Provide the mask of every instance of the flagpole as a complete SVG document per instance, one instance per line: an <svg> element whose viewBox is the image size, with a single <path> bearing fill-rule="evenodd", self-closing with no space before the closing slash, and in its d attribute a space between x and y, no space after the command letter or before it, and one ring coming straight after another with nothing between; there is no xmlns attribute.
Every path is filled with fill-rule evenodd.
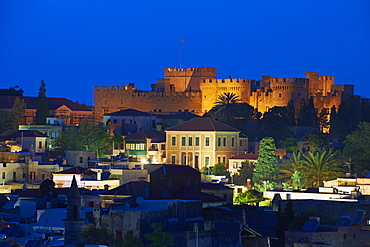
<svg viewBox="0 0 370 247"><path fill-rule="evenodd" d="M184 42L182 38L180 36L180 69L182 69L182 43Z"/></svg>

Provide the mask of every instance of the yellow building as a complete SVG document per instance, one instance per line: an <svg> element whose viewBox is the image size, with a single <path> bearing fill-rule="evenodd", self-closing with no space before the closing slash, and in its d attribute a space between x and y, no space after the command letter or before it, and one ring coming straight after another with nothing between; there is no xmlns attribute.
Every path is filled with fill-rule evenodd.
<svg viewBox="0 0 370 247"><path fill-rule="evenodd" d="M244 152L248 146L248 142L246 137L239 137L240 131L210 118L193 118L193 119L173 127L166 130L166 156L167 164L175 164L188 165L200 170L204 167L212 166L219 162L221 162L228 165L228 159Z"/></svg>

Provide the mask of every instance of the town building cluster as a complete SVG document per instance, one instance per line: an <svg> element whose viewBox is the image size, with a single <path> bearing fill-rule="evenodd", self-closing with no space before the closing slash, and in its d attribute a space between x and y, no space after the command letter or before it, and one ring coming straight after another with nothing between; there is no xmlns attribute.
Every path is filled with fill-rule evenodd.
<svg viewBox="0 0 370 247"><path fill-rule="evenodd" d="M94 105L92 109L62 98L48 98L49 116L43 125L35 125L37 98L20 96L0 96L0 109L8 110L12 108L17 97L26 102L25 121L17 130L10 130L0 134L0 213L2 220L0 231L0 246L78 246L83 243L82 232L95 228L107 230L115 241L131 236L137 237L147 245L147 234L153 231L153 224L160 224L162 232L171 234L174 246L293 246L364 246L370 242L370 178L356 178L350 175L325 182L323 187L304 191L289 189L266 190L263 195L272 201L271 206L234 205L235 195L252 187L251 179L246 179L243 185L237 186L232 182L245 162L255 164L258 158L259 141L249 138L239 130L213 119L200 116L212 109L219 95L226 92L237 94L241 102L250 104L262 113L275 106L287 106L289 101L309 100L312 96L317 112L338 108L341 102L353 96L353 85L335 85L333 76L320 76L314 72L306 72L306 78L272 78L264 75L261 80L227 78L217 80L215 68L197 68L177 69L165 68L163 79L152 85L152 91L142 91L129 84L125 86L94 87ZM112 141L112 152L105 158L99 158L97 151L86 146L85 150L53 151L53 140L63 133L77 130L84 119L101 124L112 137L119 136L121 141ZM224 165L232 177L210 175L206 170L218 163ZM280 161L286 159L286 149L276 149L276 155ZM301 139L298 147L309 149L310 144Z"/></svg>

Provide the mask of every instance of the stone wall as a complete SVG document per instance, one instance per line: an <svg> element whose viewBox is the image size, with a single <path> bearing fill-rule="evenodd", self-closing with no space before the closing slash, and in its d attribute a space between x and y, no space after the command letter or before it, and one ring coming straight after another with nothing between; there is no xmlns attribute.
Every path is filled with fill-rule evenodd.
<svg viewBox="0 0 370 247"><path fill-rule="evenodd" d="M146 91L142 91L129 87L118 87L95 87L94 94L94 113L96 122L101 122L103 119L103 115L106 114L130 108L146 112L178 112L187 110L196 114L202 114L201 105L201 92L166 92Z"/></svg>
<svg viewBox="0 0 370 247"><path fill-rule="evenodd" d="M338 107L342 101L347 99L354 94L353 85L334 85L334 76L318 76L318 72L306 72L306 78L273 78L264 75L260 81L256 81L249 79L216 79L216 68L188 68L184 69L168 68L164 68L164 79L159 79L156 84L152 84L152 91L142 91L134 88L134 84L130 83L125 86L95 87L94 92L94 113L96 122L101 122L104 114L130 108L147 112L177 112L187 110L196 114L202 115L214 107L218 95L227 92L236 93L241 101L249 104L258 109L262 113L275 106L286 106L291 99L295 102L302 98L307 102L310 96L314 97L315 108L320 112L322 109L326 108L330 110L332 106Z"/></svg>

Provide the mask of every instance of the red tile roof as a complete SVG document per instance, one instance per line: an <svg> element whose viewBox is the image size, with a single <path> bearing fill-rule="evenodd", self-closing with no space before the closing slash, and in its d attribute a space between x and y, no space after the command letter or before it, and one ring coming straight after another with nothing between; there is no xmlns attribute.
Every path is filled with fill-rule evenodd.
<svg viewBox="0 0 370 247"><path fill-rule="evenodd" d="M1 134L1 136L7 139L15 139L19 137L46 137L48 136L42 133L37 130L9 130Z"/></svg>
<svg viewBox="0 0 370 247"><path fill-rule="evenodd" d="M194 118L190 120L175 126L166 130L167 131L213 131L232 132L240 132L240 131L227 125L217 121L210 118Z"/></svg>
<svg viewBox="0 0 370 247"><path fill-rule="evenodd" d="M84 106L64 98L52 98L48 97L48 106L49 110L55 110L64 105L66 106L73 111L93 111L87 107ZM14 96L0 96L0 109L12 109L13 105L14 102L17 97L24 100L26 104L26 109L37 109L37 97Z"/></svg>
<svg viewBox="0 0 370 247"><path fill-rule="evenodd" d="M145 165L145 168L148 169L149 173L156 172L158 172L164 174L178 174L185 175L196 174L200 174L200 172L190 166L186 165L178 165L162 164L158 165L152 164L148 165Z"/></svg>
<svg viewBox="0 0 370 247"><path fill-rule="evenodd" d="M77 166L69 169L58 172L52 173L55 174L74 174L91 175L96 175L96 172L93 171L88 168L80 167L81 166Z"/></svg>
<svg viewBox="0 0 370 247"><path fill-rule="evenodd" d="M125 140L143 140L148 139L155 140L159 142L163 141L163 143L166 139L165 133L161 131L148 130L144 130L133 134L126 137Z"/></svg>
<svg viewBox="0 0 370 247"><path fill-rule="evenodd" d="M257 160L258 156L258 154L242 154L240 155L235 157L229 158L232 159L237 159L241 160L239 159L246 160Z"/></svg>
<svg viewBox="0 0 370 247"><path fill-rule="evenodd" d="M107 116L149 116L152 114L145 112L140 111L133 109L124 109L126 110L122 110L115 112L110 113L108 114L104 114Z"/></svg>

